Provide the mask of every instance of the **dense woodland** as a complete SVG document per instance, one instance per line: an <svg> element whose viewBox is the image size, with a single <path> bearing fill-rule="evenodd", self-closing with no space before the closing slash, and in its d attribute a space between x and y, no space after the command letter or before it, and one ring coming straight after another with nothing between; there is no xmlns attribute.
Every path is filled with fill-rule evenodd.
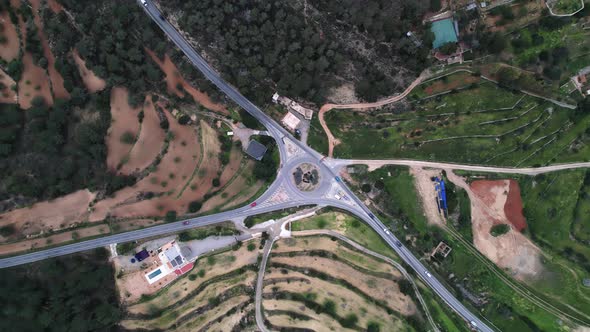
<svg viewBox="0 0 590 332"><path fill-rule="evenodd" d="M419 5L422 1L401 0L401 3L381 0L361 1L332 1L326 17L308 19L303 6L298 0L289 2L272 0L250 1L217 1L213 0L191 1L172 0L161 3L171 14L178 15L179 26L199 42L206 53L217 60L217 65L230 81L246 94L259 103L267 103L275 88L281 93L319 103L323 101L329 88L334 85L337 76L346 75L351 63L361 83L356 93L362 98L374 99L379 95L392 93L395 87L389 78L397 73L382 73L369 62L342 45L343 41L332 30L336 27L331 23L325 26L317 21L340 20L341 29L359 28L365 37L383 43L381 49L385 56L401 56L410 63L404 64L404 68L418 71L426 64L427 46L420 50L404 35L410 29L421 29L421 24L417 24L416 20L426 8ZM310 5L326 6L322 2L310 1Z"/></svg>
<svg viewBox="0 0 590 332"><path fill-rule="evenodd" d="M20 267L0 270L0 300L2 304L0 311L0 331L114 331L122 313L117 300L113 268L107 263L108 252L102 248L95 251L74 256L48 260Z"/></svg>

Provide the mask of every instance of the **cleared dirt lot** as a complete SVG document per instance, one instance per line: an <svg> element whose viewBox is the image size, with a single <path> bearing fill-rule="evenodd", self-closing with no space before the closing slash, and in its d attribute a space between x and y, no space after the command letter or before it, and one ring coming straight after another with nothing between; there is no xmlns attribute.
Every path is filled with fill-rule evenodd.
<svg viewBox="0 0 590 332"><path fill-rule="evenodd" d="M84 60L79 56L78 52L75 48L72 52L72 56L78 68L79 72L86 87L90 93L94 93L103 90L106 86L106 81L97 76L94 72L87 68Z"/></svg>
<svg viewBox="0 0 590 332"><path fill-rule="evenodd" d="M52 201L46 201L35 204L29 208L23 208L11 211L0 215L0 225L13 225L17 230L17 236L24 236L37 234L51 230L56 230L71 227L83 221L87 218L89 203L94 199L96 195L87 190L81 190Z"/></svg>
<svg viewBox="0 0 590 332"><path fill-rule="evenodd" d="M437 196L434 185L431 179L433 177L441 176L441 170L428 170L417 167L410 168L410 172L414 177L416 190L422 198L423 209L429 223L437 225L444 225L445 222L439 210L436 202Z"/></svg>
<svg viewBox="0 0 590 332"><path fill-rule="evenodd" d="M121 87L116 87L111 90L111 98L110 102L111 112L111 125L107 133L106 142L108 151L107 160L107 167L112 170L116 170L130 151L133 145L122 142L122 136L129 132L133 137L137 137L140 127L137 115L142 110L139 108L132 108L128 103L128 89Z"/></svg>
<svg viewBox="0 0 590 332"><path fill-rule="evenodd" d="M511 224L504 211L510 188L510 180L486 181L476 181L469 185L460 177L447 170L447 177L456 185L466 190L471 201L471 213L474 244L479 251L500 267L508 270L516 279L523 280L529 278L535 278L543 269L540 257L541 253L539 248L534 245L530 240L512 227L506 234L495 237L490 234L491 227L496 224Z"/></svg>
<svg viewBox="0 0 590 332"><path fill-rule="evenodd" d="M148 96L143 106L144 117L137 142L133 146L127 162L120 168L119 172L122 174L131 174L143 170L151 164L161 150L165 137L165 133L159 124L159 119L150 95Z"/></svg>
<svg viewBox="0 0 590 332"><path fill-rule="evenodd" d="M12 23L9 16L8 12L2 12L0 15L0 23L2 26L2 32L0 35L3 35L8 41L0 47L0 58L8 62L18 57L19 51L19 37L15 27Z"/></svg>
<svg viewBox="0 0 590 332"><path fill-rule="evenodd" d="M9 244L0 245L0 255L11 254L11 253L20 252L33 249L52 245L56 245L68 242L81 238L89 237L108 234L110 232L108 226L104 225L98 225L77 229L74 231L69 231L53 235Z"/></svg>

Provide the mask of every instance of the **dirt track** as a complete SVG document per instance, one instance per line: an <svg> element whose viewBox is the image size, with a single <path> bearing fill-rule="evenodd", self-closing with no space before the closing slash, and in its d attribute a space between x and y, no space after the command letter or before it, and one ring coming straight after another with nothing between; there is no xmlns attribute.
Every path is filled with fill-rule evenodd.
<svg viewBox="0 0 590 332"><path fill-rule="evenodd" d="M334 137L326 123L324 117L327 112L333 109L363 109L380 107L389 104L402 100L404 98L429 75L429 71L423 71L421 75L412 82L405 91L398 95L381 100L376 102L370 103L346 104L326 104L322 106L318 114L320 123L328 138L329 150L328 157L332 157L334 147L341 142Z"/></svg>

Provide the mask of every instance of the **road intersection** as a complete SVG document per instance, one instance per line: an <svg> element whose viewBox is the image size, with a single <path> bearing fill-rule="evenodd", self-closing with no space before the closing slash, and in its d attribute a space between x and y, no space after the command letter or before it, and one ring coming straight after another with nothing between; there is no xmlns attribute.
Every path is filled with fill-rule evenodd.
<svg viewBox="0 0 590 332"><path fill-rule="evenodd" d="M147 5L142 7L150 17L187 57L198 70L237 104L253 116L266 127L268 134L275 139L280 155L281 163L275 180L257 200L256 206L247 206L225 212L189 219L188 225L181 221L99 238L12 257L0 259L0 269L28 263L44 259L107 246L114 243L134 241L139 239L180 232L187 229L209 225L244 217L292 207L307 205L319 205L336 207L347 211L361 219L374 229L384 240L444 302L475 329L482 331L494 331L454 297L437 278L432 275L427 269L363 203L343 182L336 180L341 168L349 164L375 162L375 166L389 164L469 170L475 171L529 174L533 175L542 172L573 168L590 167L590 163L550 166L546 169L512 169L465 165L434 163L408 160L360 161L327 158L294 138L288 131L278 124L220 77L177 30L166 20L163 15L151 1L146 1ZM301 163L308 163L317 167L320 173L320 184L311 192L302 192L295 185L292 178L292 171ZM343 192L350 198L346 200L336 199L335 191Z"/></svg>

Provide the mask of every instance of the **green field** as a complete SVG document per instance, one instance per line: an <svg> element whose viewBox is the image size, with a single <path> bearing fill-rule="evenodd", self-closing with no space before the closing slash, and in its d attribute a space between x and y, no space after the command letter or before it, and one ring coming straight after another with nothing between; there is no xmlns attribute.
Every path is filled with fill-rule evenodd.
<svg viewBox="0 0 590 332"><path fill-rule="evenodd" d="M335 148L334 156L342 158L365 158L369 159L402 158L509 166L528 166L590 160L590 114L574 116L574 111L560 107L536 98L509 91L490 83L483 83L476 87L429 99L416 100L412 102L412 111L396 114L386 111L358 112L347 110L332 111L326 114L326 120L333 133L342 143Z"/></svg>
<svg viewBox="0 0 590 332"><path fill-rule="evenodd" d="M421 213L420 200L413 187L411 177L406 168L398 167L386 167L370 173L356 173L356 180L362 183L372 183L382 178L385 186L373 201L377 203L386 215L382 215L383 220L388 220L389 225L399 238L405 239L405 244L420 257L427 257L435 246L442 240L451 247L453 251L445 258L436 258L436 264L428 264L464 304L473 311L479 311L497 328L504 331L552 331L567 330L568 323L561 322L557 317L538 306L511 288L510 284L514 284L521 289L528 291L562 309L566 307L554 299L562 301L584 312L589 312L586 308L586 292L579 289L580 281L572 277L570 272L556 273L555 266L567 267L568 271L580 271L559 257L544 262L551 272L537 282L525 285L512 280L508 285L503 279L511 279L508 275L479 253L471 244L471 239L466 238L463 231L450 233L438 227L429 226ZM453 211L467 210L460 212L458 217L468 211L461 190L453 193L452 201ZM461 291L458 284L476 297L483 296L487 302L479 305L470 301L468 296ZM553 281L569 284L566 286L555 287ZM458 222L459 230L463 229L464 222ZM447 225L457 224L457 221L450 220ZM451 185L446 192L454 191ZM537 199L530 196L530 200Z"/></svg>

